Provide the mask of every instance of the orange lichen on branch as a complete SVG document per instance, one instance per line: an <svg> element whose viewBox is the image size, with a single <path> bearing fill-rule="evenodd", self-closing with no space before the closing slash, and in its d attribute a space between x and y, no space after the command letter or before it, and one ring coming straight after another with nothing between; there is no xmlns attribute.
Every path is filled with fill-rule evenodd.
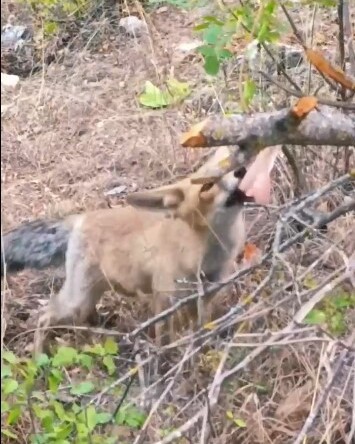
<svg viewBox="0 0 355 444"><path fill-rule="evenodd" d="M355 82L348 77L346 75L339 67L332 66L330 62L318 51L310 49L306 49L306 54L308 59L313 66L326 77L330 78L343 86L343 87L353 91L355 91Z"/></svg>
<svg viewBox="0 0 355 444"><path fill-rule="evenodd" d="M251 266L257 263L260 258L262 253L260 249L254 244L250 243L246 243L243 254L243 259L242 261L245 266Z"/></svg>
<svg viewBox="0 0 355 444"><path fill-rule="evenodd" d="M181 141L182 146L185 147L195 148L198 147L206 147L207 145L207 141L205 137L202 133L202 130L205 128L207 120L205 120L195 125L187 132L183 134Z"/></svg>
<svg viewBox="0 0 355 444"><path fill-rule="evenodd" d="M291 110L292 115L300 119L304 118L308 113L314 109L316 109L318 102L316 97L310 96L304 96L306 97L301 97L293 107Z"/></svg>

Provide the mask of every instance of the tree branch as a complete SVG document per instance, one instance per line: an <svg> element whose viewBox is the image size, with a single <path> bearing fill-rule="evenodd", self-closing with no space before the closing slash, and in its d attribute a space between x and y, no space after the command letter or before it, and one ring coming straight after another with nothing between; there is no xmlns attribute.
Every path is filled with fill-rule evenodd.
<svg viewBox="0 0 355 444"><path fill-rule="evenodd" d="M213 116L194 126L182 137L182 145L186 147L204 147L232 145L230 159L225 165L215 167L214 171L209 171L208 175L219 178L228 171L244 165L256 155L262 148L284 144L291 145L299 145L303 146L312 145L355 146L355 104L348 104L353 110L346 113L327 106L319 105L308 113L302 120L294 116L293 107L267 113L256 113L252 115Z"/></svg>

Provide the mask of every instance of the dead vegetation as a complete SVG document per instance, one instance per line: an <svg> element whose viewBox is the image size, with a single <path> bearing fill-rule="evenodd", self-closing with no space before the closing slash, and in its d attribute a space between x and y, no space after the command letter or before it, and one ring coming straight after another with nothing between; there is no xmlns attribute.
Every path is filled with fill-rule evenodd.
<svg viewBox="0 0 355 444"><path fill-rule="evenodd" d="M83 344L113 335L121 341L121 352L115 359L117 379L88 399L113 411L119 409L123 399L143 407L147 413L143 427L137 431L125 426L113 426L108 433L117 436L117 442L142 443L295 443L351 443L355 433L354 401L355 397L355 306L343 312L340 331L326 322L321 325L308 325L304 320L314 308L330 309L328 301L342 292L354 297L354 281L351 277L355 258L354 215L350 211L332 219L332 212L354 201L354 184L350 177L344 177L354 161L354 148L304 147L293 151L303 180L302 199L295 192L295 179L285 157L279 159L273 176L274 204L266 209L251 207L245 211L250 222L248 242L259 249L253 259L261 264L250 272L240 271L232 292L226 292L220 319L193 334L189 332L175 343L157 350L145 335L146 328L152 321L144 317L144 309L135 303L107 295L99 308L104 318L102 325L81 331L77 328L61 330L56 338L59 343ZM121 35L110 38L114 32L106 22L108 36L92 50L84 46L74 51L65 51L59 62L54 61L42 72L22 80L17 91L4 91L2 99L8 106L2 118L2 231L11 228L23 221L45 216L59 216L88 209L123 204L126 193L167 182L188 172L199 159L201 152L180 148L180 136L189 126L224 103L226 86L207 85L199 57L182 54L177 44L191 39L192 15L170 7L160 9L145 16L150 28L150 36L137 40ZM2 345L21 355L28 354L39 309L62 281L64 271L23 272L2 282ZM147 79L159 84L172 69L179 80L189 81L193 86L192 97L180 105L160 111L147 111L138 106L137 97ZM326 18L318 16L314 24L314 36L334 32L334 22L324 31ZM320 218L308 219L300 211L305 208L321 213ZM127 389L118 400L113 387L126 384ZM124 191L117 196L106 195L115 186ZM334 55L336 48L326 41L327 50ZM289 205L291 201L300 205L298 213ZM29 430L23 430L23 442L27 442ZM285 92L278 91L274 94L284 98ZM234 77L229 85L233 91ZM337 180L339 187L330 186Z"/></svg>

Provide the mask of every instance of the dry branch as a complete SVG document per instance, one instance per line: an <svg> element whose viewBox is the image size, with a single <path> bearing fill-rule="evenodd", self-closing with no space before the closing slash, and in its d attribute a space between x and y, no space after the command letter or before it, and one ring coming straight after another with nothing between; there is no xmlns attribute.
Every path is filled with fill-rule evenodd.
<svg viewBox="0 0 355 444"><path fill-rule="evenodd" d="M212 177L220 177L226 172L241 166L248 162L260 149L271 146L275 146L284 144L305 146L310 145L355 146L355 104L348 104L353 108L346 113L331 107L319 105L308 113L303 119L297 118L294 112L294 107L267 113L256 113L251 115L213 116L194 126L183 136L182 145L186 147L204 147L234 145L231 149L230 164L207 173ZM239 149L234 148L237 144Z"/></svg>
<svg viewBox="0 0 355 444"><path fill-rule="evenodd" d="M209 399L209 407L214 408L218 403L219 395L223 384L232 376L249 365L251 362L267 349L269 345L262 344L257 347L236 365L230 369L222 371L225 361L223 357L220 363L219 370L216 374L213 382L210 387L208 395ZM286 333L292 334L298 323L302 322L307 315L317 302L321 300L332 290L348 278L348 272L341 272L339 276L320 288L320 290L315 293L310 300L299 309L289 324L283 329L269 339L271 343L275 343ZM176 430L175 430L161 440L154 444L168 444L182 437L191 429L202 420L207 410L207 404L201 409L192 417ZM334 369L334 375L338 371ZM332 383L335 380L333 376ZM346 349L343 353L348 352ZM307 431L309 424L307 424Z"/></svg>
<svg viewBox="0 0 355 444"><path fill-rule="evenodd" d="M302 428L293 444L302 444L304 441L307 434L311 429L318 414L324 404L327 397L336 379L344 364L349 353L348 349L344 349L340 354L333 368L332 374L327 383L325 387L319 397L314 407L309 414ZM355 333L354 331L348 341L349 346L354 345L355 339Z"/></svg>
<svg viewBox="0 0 355 444"><path fill-rule="evenodd" d="M311 112L301 121L295 118L290 109L286 108L278 111L266 113L256 113L252 115L214 116L195 126L183 137L182 145L188 147L203 147L229 145L238 145L242 148L258 149L264 147L284 144L307 145L321 145L350 146L355 145L355 104L349 104L353 109L347 114L327 106L320 106Z"/></svg>

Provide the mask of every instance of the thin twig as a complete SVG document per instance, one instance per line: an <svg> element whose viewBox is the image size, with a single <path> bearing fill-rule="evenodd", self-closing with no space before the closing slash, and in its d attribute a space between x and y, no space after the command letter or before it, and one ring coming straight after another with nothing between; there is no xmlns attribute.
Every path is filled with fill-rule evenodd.
<svg viewBox="0 0 355 444"><path fill-rule="evenodd" d="M338 15L339 31L338 35L339 55L339 65L342 70L346 69L345 68L345 47L344 36L345 38L344 31L344 1L342 0L338 0L338 4L337 9ZM342 87L340 91L340 94L343 101L347 100L346 99L346 88Z"/></svg>
<svg viewBox="0 0 355 444"><path fill-rule="evenodd" d="M282 83L263 71L259 71L260 74L270 82L290 95L295 97L300 98L304 96L304 94L297 91L289 88L282 84ZM355 105L351 103L339 101L332 101L317 97L317 100L320 104L337 108L348 110L355 110Z"/></svg>
<svg viewBox="0 0 355 444"><path fill-rule="evenodd" d="M315 3L312 16L311 29L311 46L313 46L313 42L314 30L316 14L318 9L318 5L316 4ZM307 94L310 95L311 87L312 71L312 67L311 63L309 63L308 74L308 79Z"/></svg>
<svg viewBox="0 0 355 444"><path fill-rule="evenodd" d="M352 410L351 427L348 435L346 440L346 444L351 444L354 442L355 434L355 358L352 363L353 382L352 393L353 394L352 398L352 403L353 407Z"/></svg>
<svg viewBox="0 0 355 444"><path fill-rule="evenodd" d="M172 388L175 382L178 375L180 374L187 359L186 357L190 355L191 347L189 347L185 352L184 356L179 363L176 369L175 374L171 379L169 383L168 383L156 402L155 402L150 411L142 427L133 444L138 444L142 443L149 425L153 416L168 393Z"/></svg>
<svg viewBox="0 0 355 444"><path fill-rule="evenodd" d="M345 0L343 2L343 14L344 28L344 32L346 39L346 45L348 52L349 59L350 65L350 74L355 78L355 53L353 45L353 36L354 34L350 18L350 14L349 1Z"/></svg>
<svg viewBox="0 0 355 444"><path fill-rule="evenodd" d="M329 379L322 393L319 397L313 409L309 414L302 428L293 444L302 444L308 432L310 431L317 416L326 399L327 398L337 376L341 370L343 366L346 361L347 356L349 352L345 348L340 354L334 366L332 375ZM355 332L353 332L349 340L349 345L353 345L355 340Z"/></svg>

